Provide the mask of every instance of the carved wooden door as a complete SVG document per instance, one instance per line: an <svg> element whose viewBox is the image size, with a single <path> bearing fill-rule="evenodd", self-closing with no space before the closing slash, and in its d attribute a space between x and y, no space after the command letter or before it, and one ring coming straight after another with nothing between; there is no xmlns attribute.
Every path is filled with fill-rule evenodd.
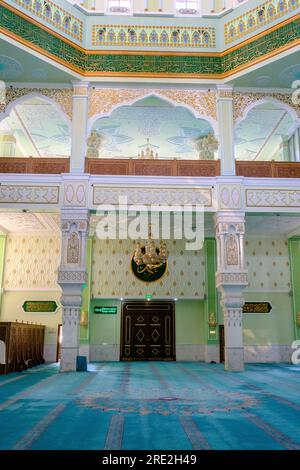
<svg viewBox="0 0 300 470"><path fill-rule="evenodd" d="M171 361L175 360L175 332L174 309L174 302L168 301L154 301L125 301L122 305L121 347L121 355L120 359L126 361L141 360L148 361Z"/></svg>

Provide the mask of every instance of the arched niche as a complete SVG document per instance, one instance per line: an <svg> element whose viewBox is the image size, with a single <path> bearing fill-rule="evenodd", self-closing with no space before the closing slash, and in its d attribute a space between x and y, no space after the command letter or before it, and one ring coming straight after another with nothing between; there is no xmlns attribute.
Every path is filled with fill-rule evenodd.
<svg viewBox="0 0 300 470"><path fill-rule="evenodd" d="M265 98L251 103L245 110L243 114L237 121L235 126L234 141L235 156L236 160L247 161L295 161L299 160L299 132L300 122L296 112L293 108L281 101L266 96Z"/></svg>
<svg viewBox="0 0 300 470"><path fill-rule="evenodd" d="M4 113L0 114L0 157L48 157L65 158L70 156L71 146L70 136L71 124L69 119L53 99L37 93L32 93L18 98L10 103L6 108Z"/></svg>
<svg viewBox="0 0 300 470"><path fill-rule="evenodd" d="M96 116L89 123L89 133L87 145L87 158L146 158L169 159L173 158L190 160L195 159L217 159L218 148L213 125L206 117L196 117L194 113L185 106L175 105L170 101L159 96L152 94L129 104L121 105L113 109L108 115Z"/></svg>

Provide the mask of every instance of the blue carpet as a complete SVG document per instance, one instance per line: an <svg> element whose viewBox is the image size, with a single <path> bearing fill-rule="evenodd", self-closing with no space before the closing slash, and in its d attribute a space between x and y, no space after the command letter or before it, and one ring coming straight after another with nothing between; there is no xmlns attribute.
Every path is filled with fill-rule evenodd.
<svg viewBox="0 0 300 470"><path fill-rule="evenodd" d="M225 372L222 365L197 363L90 363L88 372L59 374L57 365L45 365L20 373L0 377L0 449L67 450L79 449L86 450L106 449L113 450L220 449L300 449L300 366L263 364L247 365L246 372L238 373Z"/></svg>

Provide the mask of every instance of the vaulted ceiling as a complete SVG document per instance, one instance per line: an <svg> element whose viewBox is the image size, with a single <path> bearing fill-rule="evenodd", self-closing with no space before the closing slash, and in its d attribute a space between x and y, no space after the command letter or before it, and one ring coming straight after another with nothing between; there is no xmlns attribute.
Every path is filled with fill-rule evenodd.
<svg viewBox="0 0 300 470"><path fill-rule="evenodd" d="M69 126L54 106L43 99L36 97L32 97L22 103L17 104L12 110L9 116L0 123L0 133L8 132L13 134L17 141L16 156L26 157L31 156L35 157L48 156L65 157L70 155L70 139Z"/></svg>

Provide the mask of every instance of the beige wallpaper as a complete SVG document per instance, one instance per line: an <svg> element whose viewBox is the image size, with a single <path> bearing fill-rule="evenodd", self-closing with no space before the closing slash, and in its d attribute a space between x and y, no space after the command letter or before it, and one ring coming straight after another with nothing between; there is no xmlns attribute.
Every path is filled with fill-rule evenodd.
<svg viewBox="0 0 300 470"><path fill-rule="evenodd" d="M180 240L172 240L167 242L167 249L169 253L168 265L168 269L165 275L158 281L151 283L145 283L136 278L132 272L130 264L132 255L134 248L134 243L130 240L104 240L94 239L93 244L92 267L92 293L94 297L143 297L147 294L151 294L158 297L175 297L202 298L205 292L205 270L204 251L185 251L185 242Z"/></svg>
<svg viewBox="0 0 300 470"><path fill-rule="evenodd" d="M3 289L60 289L56 282L57 276L57 271L60 261L60 241L59 237L53 236L46 236L8 236L6 246Z"/></svg>
<svg viewBox="0 0 300 470"><path fill-rule="evenodd" d="M248 270L249 282L248 291L289 291L291 287L290 270L289 262L288 243L286 239L280 238L257 239L254 238L245 240L245 252L246 266Z"/></svg>

